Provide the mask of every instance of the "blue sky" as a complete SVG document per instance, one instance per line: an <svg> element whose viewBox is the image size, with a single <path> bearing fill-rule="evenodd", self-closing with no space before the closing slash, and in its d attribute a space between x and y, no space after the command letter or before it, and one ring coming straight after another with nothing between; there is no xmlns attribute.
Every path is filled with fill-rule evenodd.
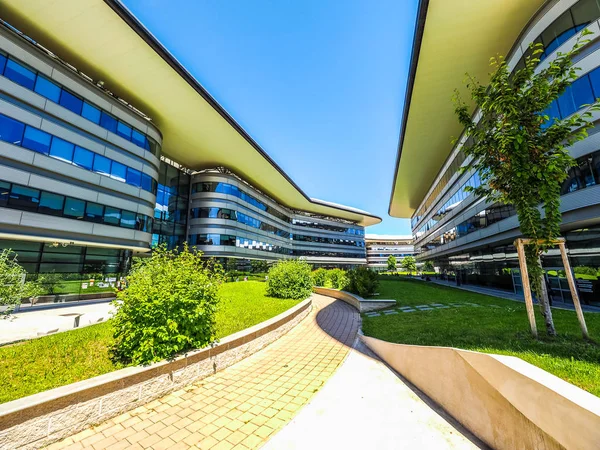
<svg viewBox="0 0 600 450"><path fill-rule="evenodd" d="M126 5L309 196L364 209L383 218L383 224L368 228L367 233L392 234L410 234L409 220L390 218L387 213L393 175L417 4L417 0L169 0L123 0Z"/></svg>

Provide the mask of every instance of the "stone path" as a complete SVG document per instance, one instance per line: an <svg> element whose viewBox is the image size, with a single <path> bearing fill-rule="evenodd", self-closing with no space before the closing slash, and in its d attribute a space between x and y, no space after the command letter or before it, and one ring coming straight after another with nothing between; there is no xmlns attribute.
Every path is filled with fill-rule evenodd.
<svg viewBox="0 0 600 450"><path fill-rule="evenodd" d="M408 385L364 348L360 352L351 348L355 344L360 321L359 313L345 302L314 294L313 309L307 318L286 335L256 354L208 378L49 446L48 449L214 449L257 449L271 439L266 449L288 449L441 448L476 448L467 434L441 413L426 398Z"/></svg>
<svg viewBox="0 0 600 450"><path fill-rule="evenodd" d="M52 445L49 449L139 449L143 448L176 450L189 448L212 449L252 449L260 446L291 419L322 387L346 357L358 331L359 315L351 306L327 297L315 295L311 314L286 335L260 352L214 375L178 391Z"/></svg>
<svg viewBox="0 0 600 450"><path fill-rule="evenodd" d="M480 307L484 306L474 303L451 303L447 304L432 303L428 304L411 306L397 306L396 308L379 311L374 311L365 313L366 316L371 317L378 317L384 315L392 315L400 313L407 313L419 311L428 311L451 308L472 307ZM501 307L497 305L486 305L486 307L497 308Z"/></svg>

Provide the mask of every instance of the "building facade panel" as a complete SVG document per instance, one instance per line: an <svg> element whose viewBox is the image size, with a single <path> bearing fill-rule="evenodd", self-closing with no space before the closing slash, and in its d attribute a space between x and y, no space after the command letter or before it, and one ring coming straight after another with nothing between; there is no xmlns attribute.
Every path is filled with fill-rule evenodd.
<svg viewBox="0 0 600 450"><path fill-rule="evenodd" d="M416 251L420 261L433 260L443 273L454 279L520 292L517 257L512 243L520 234L514 209L509 206L490 204L465 191L464 187L474 175L470 172L459 175L459 167L468 167L470 163L460 151L460 144L469 145L462 139L432 186L411 220ZM600 225L600 115L593 114L594 126L586 139L575 144L569 151L578 164L570 170L562 189L561 208L563 215L562 231L567 240L572 264L585 302L600 305L600 242L597 238ZM600 2L593 0L557 0L547 4L529 24L508 59L512 67L522 67L524 57L530 54L529 44L541 43L544 49L538 71L547 66L557 53L569 50L585 28L600 33ZM600 96L600 53L597 40L594 36L576 59L575 65L580 68L577 81L545 112L551 117L565 118L583 108ZM552 295L555 301L570 301L570 296L560 287L563 283L562 264L555 251L542 257ZM475 177L475 183L467 184L476 187L480 181ZM596 270L598 277L589 275ZM579 278L578 273L587 275Z"/></svg>

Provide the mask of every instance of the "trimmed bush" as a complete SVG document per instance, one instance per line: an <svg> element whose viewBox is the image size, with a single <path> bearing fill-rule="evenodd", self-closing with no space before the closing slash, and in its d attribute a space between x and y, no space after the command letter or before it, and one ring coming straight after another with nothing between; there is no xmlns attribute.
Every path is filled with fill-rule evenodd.
<svg viewBox="0 0 600 450"><path fill-rule="evenodd" d="M328 272L327 270L323 268L319 268L319 269L313 271L311 275L313 283L314 286L325 287L327 280Z"/></svg>
<svg viewBox="0 0 600 450"><path fill-rule="evenodd" d="M348 272L348 291L359 295L362 297L370 296L376 293L379 283L378 276L376 272L363 266L358 266Z"/></svg>
<svg viewBox="0 0 600 450"><path fill-rule="evenodd" d="M190 252L186 244L182 251L167 251L165 246L159 246L152 251L151 257L137 259L127 277L127 288L117 294L118 311L113 321L115 342L111 352L115 360L129 364L145 364L170 358L181 352L206 346L215 340L215 314L218 303L218 292L222 279L222 267L211 261L202 261L200 252Z"/></svg>
<svg viewBox="0 0 600 450"><path fill-rule="evenodd" d="M346 288L348 284L348 278L346 273L347 272L338 268L327 271L327 279L328 285L335 289L339 289L342 290Z"/></svg>
<svg viewBox="0 0 600 450"><path fill-rule="evenodd" d="M311 275L311 267L307 262L299 260L286 260L278 262L269 269L267 284L267 295L278 298L293 299L304 299L311 295L312 291L313 283Z"/></svg>

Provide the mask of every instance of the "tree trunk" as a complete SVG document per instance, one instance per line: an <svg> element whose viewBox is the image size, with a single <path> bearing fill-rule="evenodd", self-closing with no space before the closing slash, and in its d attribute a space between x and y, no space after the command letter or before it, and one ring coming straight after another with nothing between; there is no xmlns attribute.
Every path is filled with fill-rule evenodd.
<svg viewBox="0 0 600 450"><path fill-rule="evenodd" d="M539 305L541 313L544 319L547 332L548 335L553 337L557 335L554 325L552 313L546 283L545 277L542 270L542 275L540 281L541 290L539 297ZM538 259L538 263L541 268L541 259Z"/></svg>

